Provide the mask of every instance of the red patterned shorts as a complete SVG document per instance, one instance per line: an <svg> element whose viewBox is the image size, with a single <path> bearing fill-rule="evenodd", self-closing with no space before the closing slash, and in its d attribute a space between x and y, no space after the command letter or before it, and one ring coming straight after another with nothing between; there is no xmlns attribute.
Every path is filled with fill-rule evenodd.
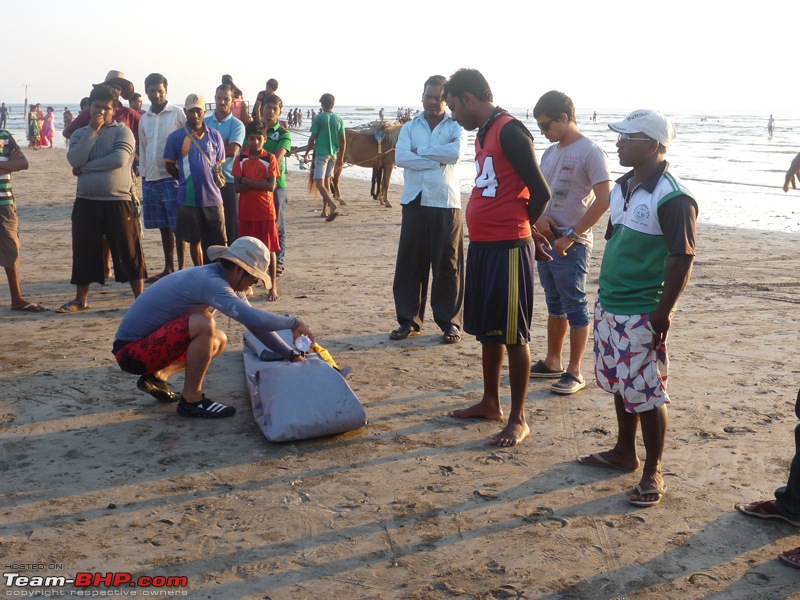
<svg viewBox="0 0 800 600"><path fill-rule="evenodd" d="M166 323L142 339L126 344L117 350L114 355L121 369L126 372L139 375L154 373L186 358L186 350L190 341L189 326L190 313Z"/></svg>

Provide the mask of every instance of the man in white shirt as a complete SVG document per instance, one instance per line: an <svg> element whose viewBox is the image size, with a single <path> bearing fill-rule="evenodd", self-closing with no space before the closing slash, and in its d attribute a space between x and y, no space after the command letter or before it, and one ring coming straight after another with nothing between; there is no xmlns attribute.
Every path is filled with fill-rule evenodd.
<svg viewBox="0 0 800 600"><path fill-rule="evenodd" d="M444 343L458 343L461 338L464 292L464 255L460 184L456 170L465 136L462 127L446 114L443 90L446 78L436 74L425 82L422 100L424 111L402 127L396 147L396 164L404 169L404 185L402 199L402 220L393 290L397 319L399 327L390 333L391 340L398 340L419 334L424 320L429 274L432 270L431 306L435 322L442 330Z"/></svg>
<svg viewBox="0 0 800 600"><path fill-rule="evenodd" d="M143 212L145 229L160 229L165 261L165 266L162 272L147 279L144 283L151 284L174 271L173 250L177 245L178 270L184 268L186 243L174 238L177 216L178 184L166 170L163 157L167 137L174 131L183 127L186 121L184 111L167 101L168 82L164 76L158 73L151 73L145 80L145 91L151 103L150 108L140 117L139 126L140 160L139 167L143 180Z"/></svg>

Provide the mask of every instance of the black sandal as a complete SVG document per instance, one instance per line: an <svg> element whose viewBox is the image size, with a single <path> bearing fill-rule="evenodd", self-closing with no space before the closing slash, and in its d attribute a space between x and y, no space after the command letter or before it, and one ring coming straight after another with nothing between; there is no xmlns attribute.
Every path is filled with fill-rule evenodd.
<svg viewBox="0 0 800 600"><path fill-rule="evenodd" d="M461 337L459 329L454 325L450 325L443 333L443 342L447 344L452 344L457 343L461 341Z"/></svg>
<svg viewBox="0 0 800 600"><path fill-rule="evenodd" d="M419 331L407 325L403 325L392 331L389 335L390 339L395 340L402 340L411 337L419 335Z"/></svg>

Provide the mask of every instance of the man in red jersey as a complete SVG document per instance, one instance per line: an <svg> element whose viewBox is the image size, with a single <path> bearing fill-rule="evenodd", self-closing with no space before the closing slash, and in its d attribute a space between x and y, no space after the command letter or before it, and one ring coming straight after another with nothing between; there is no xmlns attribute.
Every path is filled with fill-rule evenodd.
<svg viewBox="0 0 800 600"><path fill-rule="evenodd" d="M543 213L550 199L550 190L535 157L533 139L525 126L502 109L494 106L490 87L481 73L472 69L459 69L445 85L446 101L454 120L467 130L478 130L475 143L477 178L466 209L466 218L470 241L467 262L464 319L464 330L481 341L484 382L483 397L478 404L449 413L456 418L477 418L502 420L504 415L500 403L500 379L504 352L508 352L511 395L511 410L507 426L490 440L490 444L506 447L518 444L531 432L523 415L531 361L528 346L533 305L534 259L552 260L540 247L548 243L532 226Z"/></svg>

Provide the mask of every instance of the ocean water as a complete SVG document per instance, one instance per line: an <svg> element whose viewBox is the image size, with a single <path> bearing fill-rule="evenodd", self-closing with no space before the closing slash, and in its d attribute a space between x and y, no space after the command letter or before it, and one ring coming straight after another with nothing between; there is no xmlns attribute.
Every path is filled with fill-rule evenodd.
<svg viewBox="0 0 800 600"><path fill-rule="evenodd" d="M800 150L800 113L774 115L776 120L773 138L768 137L766 126L769 113L749 114L732 112L676 111L663 110L675 123L677 136L667 154L672 171L683 179L696 196L700 207L699 221L735 227L793 232L800 231L800 190L782 191L784 175L793 158ZM616 151L616 134L608 129L607 123L622 120L631 110L597 109L597 123L591 120L591 110L578 109L578 125L582 132L608 152L613 178L621 176L625 170L618 163ZM340 106L335 109L347 127L356 127L377 120L380 106L368 107ZM466 150L459 167L463 192L470 192L475 175L474 156L474 132L470 132ZM11 105L8 127L23 147L27 146L25 135L25 115L22 105ZM524 122L533 133L538 155L548 147L549 142L538 130L532 116L526 119L526 109L510 107L509 112ZM310 121L305 115L313 107L300 105L304 115L303 126L293 130L293 145L303 146L308 138ZM56 146L64 147L64 139L61 135L63 104L50 104L56 108ZM370 181L371 170L359 167L348 167L345 176ZM291 171L300 171L299 159L291 156L287 164ZM391 182L402 185L402 169L394 169ZM394 119L397 107L385 106L385 118ZM67 104L76 116L78 105ZM368 182L363 193L368 194Z"/></svg>

